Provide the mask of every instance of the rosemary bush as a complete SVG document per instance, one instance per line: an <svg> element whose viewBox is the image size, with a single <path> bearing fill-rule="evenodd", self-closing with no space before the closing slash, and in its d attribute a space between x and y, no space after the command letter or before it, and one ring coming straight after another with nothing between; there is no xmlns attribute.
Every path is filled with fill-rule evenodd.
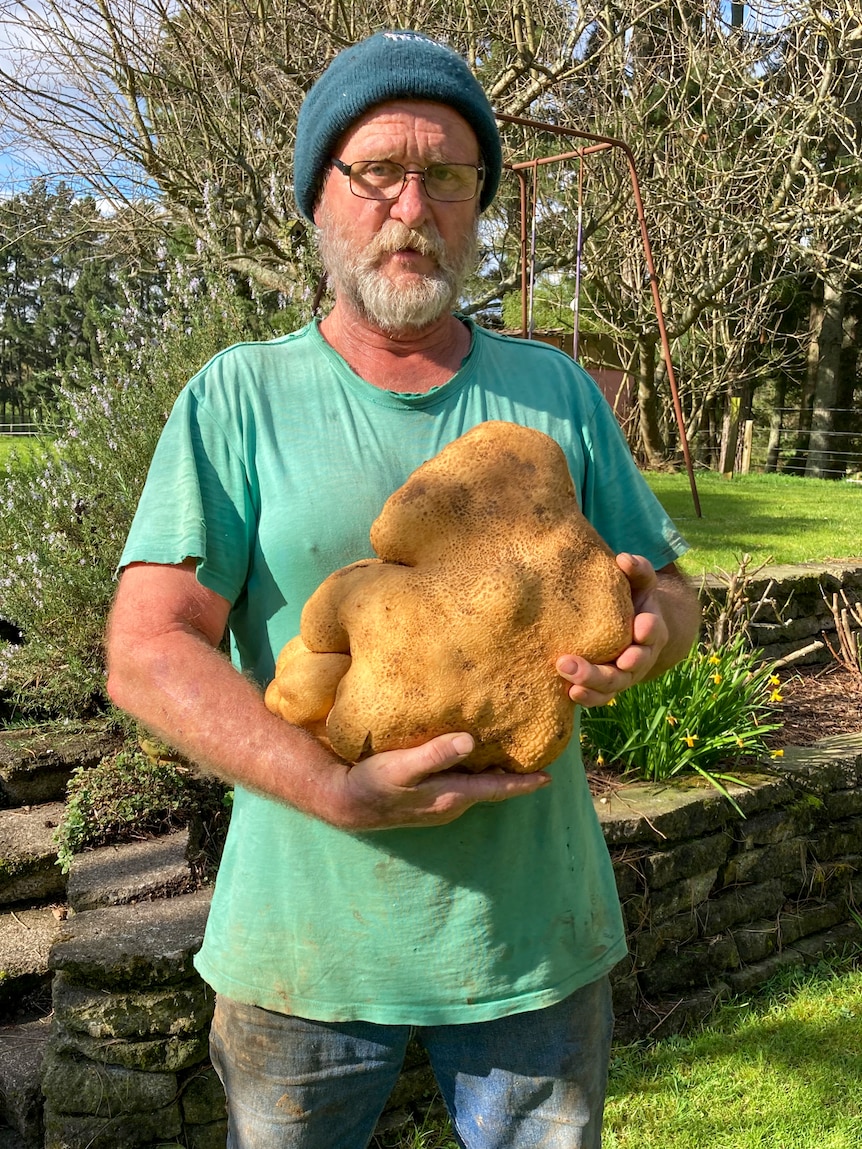
<svg viewBox="0 0 862 1149"><path fill-rule="evenodd" d="M767 735L781 727L775 719L774 704L781 701L779 680L771 667L760 662L757 652L749 648L740 632L722 646L695 645L687 658L654 680L634 686L603 707L583 711L581 719L581 736L585 751L597 763L618 766L623 773L643 781L662 782L681 774L698 773L726 794L724 783L734 779L730 771L743 757L768 755Z"/></svg>
<svg viewBox="0 0 862 1149"><path fill-rule="evenodd" d="M144 314L132 303L123 314L108 317L100 338L102 366L78 365L65 379L53 418L59 434L10 460L0 478L0 616L19 627L25 640L22 646L0 645L0 696L9 717L31 719L84 717L105 708L102 632L115 587L114 574L156 442L176 396L189 376L222 348L246 338L266 338L277 333L263 303L239 296L230 280L213 271L203 280L178 265L161 315ZM292 326L297 317L286 307L278 313L278 324Z"/></svg>

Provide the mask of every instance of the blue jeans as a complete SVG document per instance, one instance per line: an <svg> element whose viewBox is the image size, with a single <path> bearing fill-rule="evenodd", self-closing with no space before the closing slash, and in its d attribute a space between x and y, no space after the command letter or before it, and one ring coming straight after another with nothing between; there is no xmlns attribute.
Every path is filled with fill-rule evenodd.
<svg viewBox="0 0 862 1149"><path fill-rule="evenodd" d="M400 1072L409 1039L414 1036L425 1046L461 1149L599 1149L612 1027L611 995L607 977L550 1007L480 1023L419 1027L381 1025L364 1022L330 1023L312 1021L218 998L211 1036L212 1058L228 1097L229 1131L227 1149L366 1149Z"/></svg>

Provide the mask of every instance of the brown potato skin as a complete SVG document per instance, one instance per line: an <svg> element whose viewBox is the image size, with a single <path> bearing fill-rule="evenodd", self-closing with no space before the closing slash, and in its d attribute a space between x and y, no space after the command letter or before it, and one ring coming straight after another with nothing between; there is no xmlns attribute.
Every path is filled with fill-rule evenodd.
<svg viewBox="0 0 862 1149"><path fill-rule="evenodd" d="M572 735L574 707L554 663L561 654L578 654L595 663L611 662L631 641L633 610L629 585L609 548L580 512L563 451L548 435L513 424L498 421L479 424L416 470L387 501L371 529L371 542L380 559L360 561L331 574L305 604L301 621L301 648L295 638L283 651L265 699L268 707L285 719L313 729L327 710L326 741L347 762L385 750L417 745L444 732L468 731L477 745L462 766L475 772L491 767L522 773L539 770L559 756ZM330 659L337 654L343 660L337 668L330 660L315 686L314 658Z"/></svg>

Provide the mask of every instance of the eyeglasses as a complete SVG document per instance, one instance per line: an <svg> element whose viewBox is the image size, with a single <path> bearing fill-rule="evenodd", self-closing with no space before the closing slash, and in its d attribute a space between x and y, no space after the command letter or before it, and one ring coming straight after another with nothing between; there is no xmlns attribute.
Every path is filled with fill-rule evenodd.
<svg viewBox="0 0 862 1149"><path fill-rule="evenodd" d="M402 164L386 160L372 160L358 161L348 165L332 157L329 162L341 173L349 178L351 192L358 197L369 200L386 201L396 200L401 195L409 175L420 176L429 199L444 202L463 202L475 198L482 184L484 168L464 163L433 163L421 169L406 169Z"/></svg>

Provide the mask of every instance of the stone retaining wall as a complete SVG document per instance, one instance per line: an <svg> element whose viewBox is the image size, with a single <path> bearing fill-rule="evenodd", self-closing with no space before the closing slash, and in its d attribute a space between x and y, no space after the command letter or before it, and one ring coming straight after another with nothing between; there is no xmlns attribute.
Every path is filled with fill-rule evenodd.
<svg viewBox="0 0 862 1149"><path fill-rule="evenodd" d="M190 958L200 942L209 900L186 861L187 834L78 856L64 888L56 867L52 837L68 775L78 761L94 762L113 745L104 730L71 736L61 745L12 731L0 735L0 1092L0 1149L164 1149L224 1149L224 1097L206 1056L212 997L193 970ZM632 785L595 801L614 863L631 953L613 973L618 1041L668 1034L707 1014L719 1000L761 984L783 966L807 963L861 938L856 907L862 907L862 734L787 752L778 773L749 778L749 786L732 788L744 818L718 793L697 781L665 788ZM843 587L852 602L862 597L862 562L764 570L748 587L749 601L760 604L751 635L774 659L821 641L833 621L824 597ZM421 1056L414 1048L385 1118L392 1125L410 1105L433 1096L433 1081ZM17 994L52 983L54 1019L2 1025ZM831 656L825 645L805 655L804 662L827 661ZM706 590L719 599L726 593L724 583L711 579Z"/></svg>
<svg viewBox="0 0 862 1149"><path fill-rule="evenodd" d="M751 644L762 649L765 659L771 660L784 658L804 648L813 647L794 663L798 665L827 663L833 658L825 639L837 650L836 630L829 604L833 595L843 590L851 603L862 601L862 560L845 560L831 563L808 563L789 566L774 565L765 567L746 584L745 597L754 615L750 631ZM708 575L701 586L701 599L711 598L723 603L727 595L727 580Z"/></svg>
<svg viewBox="0 0 862 1149"><path fill-rule="evenodd" d="M851 911L862 903L862 737L831 739L812 748L789 750L776 776L759 775L730 790L746 816L741 817L724 797L702 783L670 788L634 786L595 801L614 862L632 952L613 974L618 1041L668 1034L707 1014L718 1001L763 983L784 965L801 965L862 938ZM206 1036L213 1002L191 968L191 957L201 938L208 901L205 891L133 906L93 909L72 916L52 952L55 1016L43 1077L46 1149L124 1149L128 1146L184 1145L191 1149L224 1149L224 1100L206 1058ZM417 1061L402 1082L393 1104L401 1107L428 1097L434 1088L426 1069Z"/></svg>

